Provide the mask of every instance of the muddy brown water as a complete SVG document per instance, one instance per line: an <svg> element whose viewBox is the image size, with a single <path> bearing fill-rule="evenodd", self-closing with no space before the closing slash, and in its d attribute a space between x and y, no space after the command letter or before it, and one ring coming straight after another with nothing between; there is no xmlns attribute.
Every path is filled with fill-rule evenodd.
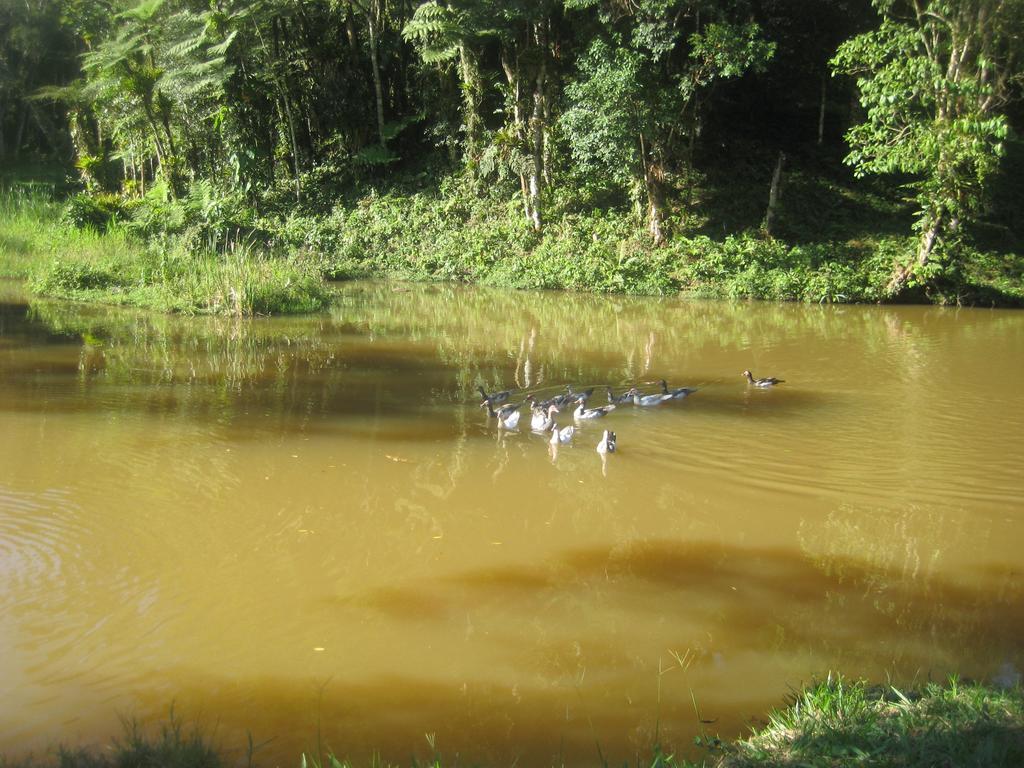
<svg viewBox="0 0 1024 768"><path fill-rule="evenodd" d="M709 303L358 283L343 285L332 313L303 319L190 319L28 300L16 283L0 289L0 754L39 753L56 744L96 744L120 733L119 716L154 727L172 708L241 763L251 734L260 765L297 765L300 754L324 750L355 759L428 760L432 741L450 763L554 765L618 764L648 753L655 739L690 756L696 734L742 735L795 687L834 672L900 683L960 676L1012 679L1022 667L1024 530L1024 313L998 310ZM651 392L659 379L700 389L686 400L650 409L623 406L556 453L527 427L501 435L479 407L475 386L555 393L567 385L624 388L634 383ZM603 427L617 432L619 451L604 461L594 450ZM739 373L786 378L774 390L753 390Z"/></svg>

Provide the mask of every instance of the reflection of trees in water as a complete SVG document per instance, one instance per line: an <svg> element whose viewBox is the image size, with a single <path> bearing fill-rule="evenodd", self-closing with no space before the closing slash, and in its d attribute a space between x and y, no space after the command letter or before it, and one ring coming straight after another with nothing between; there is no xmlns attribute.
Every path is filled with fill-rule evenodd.
<svg viewBox="0 0 1024 768"><path fill-rule="evenodd" d="M302 318L253 319L188 318L48 302L33 303L31 319L55 332L83 338L83 373L105 370L120 381L144 383L194 382L224 385L225 390L269 382L286 388L291 378L330 374L348 365L351 370L383 368L394 374L440 364L456 375L431 389L432 398L463 401L478 382L495 387L558 387L566 382L623 384L657 378L667 366L700 374L702 352L724 349L770 349L793 338L854 339L871 355L895 346L911 360L917 356L905 346L929 315L916 312L914 322L890 309L723 303L559 293L533 293L453 286L409 286L397 291L393 284L342 284L332 313Z"/></svg>
<svg viewBox="0 0 1024 768"><path fill-rule="evenodd" d="M965 576L962 584L949 580L956 571L955 553L988 539L991 532L979 528L986 518L968 518L935 508L912 505L898 511L842 505L817 523L802 522L797 537L811 565L830 586L808 621L848 623L854 621L888 628L878 636L878 644L886 646L899 673L915 673L915 665L938 662L931 650L941 651L952 669L964 656L995 667L1006 658L997 655L1017 652L1015 637L1021 626L1021 583L1012 570L1004 567L977 569ZM869 659L871 650L863 646L858 656Z"/></svg>

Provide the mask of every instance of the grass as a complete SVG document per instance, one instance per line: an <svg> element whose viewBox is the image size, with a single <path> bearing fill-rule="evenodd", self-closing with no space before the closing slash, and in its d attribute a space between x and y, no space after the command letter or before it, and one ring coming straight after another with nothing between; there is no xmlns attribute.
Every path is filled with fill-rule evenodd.
<svg viewBox="0 0 1024 768"><path fill-rule="evenodd" d="M811 302L885 302L885 289L896 264L910 261L917 247L912 232L913 214L892 192L844 179L845 170L807 159L802 166L794 163L774 238L762 232L763 201L751 193L749 179L719 174L697 175L692 207L672 210L668 224L672 234L666 247L654 248L634 211L609 191L582 187L550 194L543 233L534 233L526 225L516 193L494 186L476 190L458 175L432 176L417 189L399 184L342 201L328 212L286 213L278 235L291 249L316 255L326 273L335 276L377 275L424 281L453 281L525 289L556 289L644 295L682 294L696 297ZM938 303L1024 305L1024 255L1008 247L992 248L967 241L961 270L907 298Z"/></svg>
<svg viewBox="0 0 1024 768"><path fill-rule="evenodd" d="M789 707L771 714L768 726L732 746L720 763L721 768L754 768L758 766L800 766L828 768L848 765L911 768L1024 765L1024 698L1019 690L1000 691L974 684L960 685L955 679L946 685L929 684L920 691L902 692L892 687L880 688L835 678L801 692Z"/></svg>
<svg viewBox="0 0 1024 768"><path fill-rule="evenodd" d="M168 721L160 726L156 735L147 735L134 720L123 720L124 736L101 752L79 749L58 748L52 757L42 759L32 756L18 760L8 760L0 756L0 768L225 768L225 762L207 738L196 728L187 729L172 711Z"/></svg>
<svg viewBox="0 0 1024 768"><path fill-rule="evenodd" d="M243 243L232 243L220 249L189 248L179 239L160 243L143 241L126 226L115 221L100 230L89 226L82 228L67 225L61 218L68 209L37 189L14 187L0 192L0 276L28 279L30 288L36 295L80 301L132 306L162 311L196 314L257 315L311 313L327 308L330 295L317 266L301 259L273 256L265 250Z"/></svg>
<svg viewBox="0 0 1024 768"><path fill-rule="evenodd" d="M830 678L799 693L786 708L771 713L768 723L748 738L730 743L704 737L698 741L709 753L697 763L664 753L654 744L646 757L638 758L637 768L790 768L838 768L848 766L871 768L1014 768L1024 765L1024 695L1019 688L1003 690L951 680L947 685L930 684L919 690L907 691ZM149 737L132 721L125 721L125 736L102 752L60 749L48 759L0 760L0 768L225 768L225 761L197 729L185 729L172 711L170 720ZM295 757L298 768L357 768L352 762L316 752ZM447 764L437 750L432 734L427 734L432 753L428 766L439 768ZM377 768L393 765L375 756L368 765ZM248 765L253 766L253 747L249 744Z"/></svg>
<svg viewBox="0 0 1024 768"><path fill-rule="evenodd" d="M131 306L162 311L192 314L260 315L309 313L324 309L329 303L328 289L314 268L300 261L270 257L257 249L242 247L223 253L205 251L191 252L181 248L166 250L141 247L118 228L101 235L79 236L55 246L53 259L36 268L30 279L30 288L36 295L82 301ZM92 248L94 237L99 249Z"/></svg>
<svg viewBox="0 0 1024 768"><path fill-rule="evenodd" d="M895 265L909 261L915 251L911 212L891 187L855 182L836 160L809 156L792 160L773 238L763 232L764 196L752 179L771 176L770 166L749 159L740 174L720 167L694 172L666 223L672 234L666 247L653 248L642 223L621 194L584 179L567 181L549 191L544 231L536 234L526 225L517 191L498 184L471 184L463 175L436 167L396 176L385 185L310 196L319 202L302 206L276 201L268 192L257 202L206 181L196 182L185 198L173 199L157 184L142 198L76 194L55 203L56 186L11 183L0 194L0 276L28 277L36 295L133 306L169 312L245 315L316 312L330 303L323 278L373 277L470 283L509 288L808 302L881 302ZM965 241L960 266L904 299L950 304L1024 306L1024 254L995 217Z"/></svg>
<svg viewBox="0 0 1024 768"><path fill-rule="evenodd" d="M60 231L59 220L61 207L44 191L26 187L0 188L0 276L24 278L47 259L47 242Z"/></svg>

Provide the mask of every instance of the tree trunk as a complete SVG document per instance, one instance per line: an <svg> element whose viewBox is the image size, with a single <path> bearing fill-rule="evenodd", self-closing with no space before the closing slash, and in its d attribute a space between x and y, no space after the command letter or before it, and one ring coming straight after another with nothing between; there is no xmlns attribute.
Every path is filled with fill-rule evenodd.
<svg viewBox="0 0 1024 768"><path fill-rule="evenodd" d="M544 111L546 76L546 62L543 58L536 78L533 99L533 110L530 122L532 159L529 184L529 215L532 227L538 233L542 227L541 204L541 193L544 169L544 136L545 132ZM540 42L543 56L545 47L541 38Z"/></svg>
<svg viewBox="0 0 1024 768"><path fill-rule="evenodd" d="M781 184L783 168L785 157L784 153L780 151L776 167L771 182L768 206L764 223L765 234L770 237L772 233L772 227L776 215L778 203L781 196Z"/></svg>
<svg viewBox="0 0 1024 768"><path fill-rule="evenodd" d="M666 239L663 224L663 198L661 186L663 172L659 164L653 157L649 157L649 149L642 132L639 137L644 186L647 200L647 220L648 230L656 247L664 245Z"/></svg>
<svg viewBox="0 0 1024 768"><path fill-rule="evenodd" d="M378 52L378 32L376 15L372 7L367 12L368 35L376 104L376 112L379 142L382 148L386 149L383 97L383 89L380 71Z"/></svg>
<svg viewBox="0 0 1024 768"><path fill-rule="evenodd" d="M27 125L28 117L28 112L27 105L23 104L21 110L13 148L13 157L16 161L19 156L24 136L24 132Z"/></svg>
<svg viewBox="0 0 1024 768"><path fill-rule="evenodd" d="M919 242L917 256L911 263L898 266L886 287L886 294L890 297L895 297L902 293L910 279L916 271L928 264L936 242L942 231L942 218L941 214L934 217L923 232Z"/></svg>
<svg viewBox="0 0 1024 768"><path fill-rule="evenodd" d="M357 45L356 44L356 36L355 29L351 13L347 13L345 20L346 39L351 53L355 54Z"/></svg>
<svg viewBox="0 0 1024 768"><path fill-rule="evenodd" d="M522 87L518 56L512 61L507 45L501 45L500 56L503 69L506 75L512 102L512 129L515 140L516 149L520 151L528 151L530 147L528 132L522 101ZM533 207L533 194L532 190L535 184L532 172L529 179L521 169L519 173L521 191L524 209L524 215L534 229L538 229L539 225Z"/></svg>
<svg viewBox="0 0 1024 768"><path fill-rule="evenodd" d="M295 180L296 200L301 202L300 162L293 116L288 97L286 93L282 93L282 101L287 120L292 148L293 161Z"/></svg>
<svg viewBox="0 0 1024 768"><path fill-rule="evenodd" d="M827 81L828 77L827 73L822 73L819 109L817 135L817 144L819 147L823 145L824 130L826 111Z"/></svg>
<svg viewBox="0 0 1024 768"><path fill-rule="evenodd" d="M645 181L646 185L648 204L648 229L655 246L660 247L665 244L666 239L663 226L663 212L662 197L659 183L653 177L649 170Z"/></svg>
<svg viewBox="0 0 1024 768"><path fill-rule="evenodd" d="M5 104L0 100L0 161L6 158L6 148L5 137L3 127L5 108Z"/></svg>
<svg viewBox="0 0 1024 768"><path fill-rule="evenodd" d="M480 113L480 102L482 89L478 64L474 55L463 42L459 47L465 129L466 133L465 160L471 174L475 178L476 170L480 157L482 138L482 119Z"/></svg>

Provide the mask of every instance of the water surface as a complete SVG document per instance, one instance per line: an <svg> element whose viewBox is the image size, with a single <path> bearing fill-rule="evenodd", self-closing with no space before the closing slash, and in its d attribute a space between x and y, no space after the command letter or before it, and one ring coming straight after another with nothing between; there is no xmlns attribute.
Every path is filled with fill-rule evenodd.
<svg viewBox="0 0 1024 768"><path fill-rule="evenodd" d="M173 706L241 760L250 733L261 765L295 765L300 752L321 746L362 761L375 751L395 761L430 757L429 733L443 755L492 765L595 764L599 748L612 765L648 751L655 738L684 751L700 731L737 736L793 688L835 670L884 682L941 679L953 672L985 680L1021 669L1024 423L1018 386L1024 375L1024 314L1011 311L706 303L373 284L346 284L332 313L303 319L189 319L27 300L9 283L0 298L0 753L96 742L118 733L118 714L156 723ZM687 400L654 409L621 407L554 455L528 428L500 435L479 407L475 386L543 392L594 385L653 389L661 377L700 390ZM619 452L604 462L594 449L604 426L618 432ZM752 390L739 373L787 379L771 391Z"/></svg>

